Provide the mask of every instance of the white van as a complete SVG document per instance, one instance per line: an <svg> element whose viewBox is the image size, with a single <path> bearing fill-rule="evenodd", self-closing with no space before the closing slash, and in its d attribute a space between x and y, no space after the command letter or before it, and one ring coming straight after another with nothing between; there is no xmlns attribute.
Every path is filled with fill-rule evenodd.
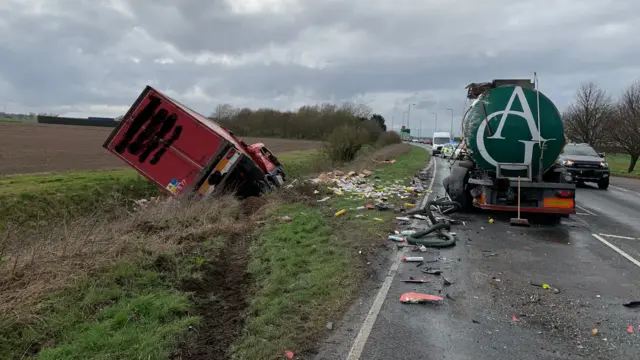
<svg viewBox="0 0 640 360"><path fill-rule="evenodd" d="M442 149L445 144L450 144L451 142L451 136L449 132L435 132L433 133L432 144L432 155L442 154Z"/></svg>

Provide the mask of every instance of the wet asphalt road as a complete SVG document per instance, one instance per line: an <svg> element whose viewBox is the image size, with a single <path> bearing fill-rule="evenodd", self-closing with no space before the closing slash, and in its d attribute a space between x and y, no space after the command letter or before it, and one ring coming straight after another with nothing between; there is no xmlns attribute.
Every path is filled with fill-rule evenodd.
<svg viewBox="0 0 640 360"><path fill-rule="evenodd" d="M409 254L436 261L417 268L415 263L400 263L380 311L374 322L359 359L475 359L510 360L519 359L640 359L640 309L623 308L622 303L640 299L640 267L603 242L607 242L634 259L640 261L640 193L631 186L621 184L604 191L588 185L577 190L578 215L563 220L560 225L535 225L529 228L509 226L509 216L496 216L493 224L488 223L489 213L457 214L467 224L452 227L458 234L458 243L454 248ZM328 359L347 359L344 341L349 348L361 325L354 326L352 319L345 334L331 339L332 347L342 350L317 358ZM411 291L446 297L441 305L408 305L399 303L400 294ZM443 195L442 180L448 173L448 167L443 159L437 159L437 171L432 194ZM453 284L445 287L442 277L422 273L421 269L430 266L439 267ZM431 280L429 284L406 284L400 280L411 278ZM559 293L533 286L530 282L545 283L559 289ZM373 300L365 299L359 304L368 309ZM359 309L354 317L362 319L366 311ZM634 330L632 334L627 332L630 325ZM598 335L592 335L593 328L598 330Z"/></svg>

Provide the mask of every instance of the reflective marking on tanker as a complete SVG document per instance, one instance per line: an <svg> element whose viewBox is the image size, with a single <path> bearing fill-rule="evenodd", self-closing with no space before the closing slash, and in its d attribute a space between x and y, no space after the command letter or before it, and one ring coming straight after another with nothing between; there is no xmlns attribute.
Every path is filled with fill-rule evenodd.
<svg viewBox="0 0 640 360"><path fill-rule="evenodd" d="M523 164L532 164L533 148L540 141L545 142L557 139L545 139L541 137L539 129L537 128L535 120L528 102L521 86L516 86L504 110L497 111L488 115L486 119L480 123L476 136L476 141L478 149L482 157L490 164L497 167L497 162L488 152L485 146L485 141L484 136L487 124L493 118L502 114L496 133L486 139L498 140L505 139L501 134L507 119L509 115L516 115L525 119L527 123L531 136L531 140L518 140L525 145L525 151ZM520 101L523 111L519 111L511 110L513 103L516 98ZM518 166L501 166L506 170L523 170Z"/></svg>

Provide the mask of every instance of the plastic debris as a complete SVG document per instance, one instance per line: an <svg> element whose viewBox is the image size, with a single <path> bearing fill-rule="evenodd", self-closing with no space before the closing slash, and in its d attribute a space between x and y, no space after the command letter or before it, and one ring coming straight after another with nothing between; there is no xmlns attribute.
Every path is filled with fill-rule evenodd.
<svg viewBox="0 0 640 360"><path fill-rule="evenodd" d="M632 302L624 303L623 306L631 308L635 308L640 307L640 301L630 301Z"/></svg>
<svg viewBox="0 0 640 360"><path fill-rule="evenodd" d="M328 196L326 197L325 197L319 200L316 201L318 202L324 202L330 199L332 197Z"/></svg>
<svg viewBox="0 0 640 360"><path fill-rule="evenodd" d="M376 218L378 217L375 218L373 219L379 222L384 222L384 220L380 218Z"/></svg>
<svg viewBox="0 0 640 360"><path fill-rule="evenodd" d="M420 252L426 252L427 250L427 248L423 245L422 245L418 248Z"/></svg>
<svg viewBox="0 0 640 360"><path fill-rule="evenodd" d="M410 208L414 208L415 206L415 204L408 203L404 203L404 207Z"/></svg>
<svg viewBox="0 0 640 360"><path fill-rule="evenodd" d="M340 210L333 215L336 217L340 216L346 213L346 209L341 209L343 210Z"/></svg>
<svg viewBox="0 0 640 360"><path fill-rule="evenodd" d="M631 334L634 333L634 329L633 325L629 325L626 331Z"/></svg>
<svg viewBox="0 0 640 360"><path fill-rule="evenodd" d="M491 224L492 224L496 221L492 218L491 218L487 221Z"/></svg>
<svg viewBox="0 0 640 360"><path fill-rule="evenodd" d="M389 235L388 238L388 240L399 242L404 242L407 240L404 237L396 235Z"/></svg>
<svg viewBox="0 0 640 360"><path fill-rule="evenodd" d="M279 219L279 221L282 223L287 223L292 221L293 220L291 217L287 216L284 216Z"/></svg>
<svg viewBox="0 0 640 360"><path fill-rule="evenodd" d="M599 333L598 329L597 328L593 328L595 329L592 329L591 333L593 336L597 336Z"/></svg>
<svg viewBox="0 0 640 360"><path fill-rule="evenodd" d="M518 322L519 320L516 315L513 315L512 320L514 322Z"/></svg>
<svg viewBox="0 0 640 360"><path fill-rule="evenodd" d="M333 322L327 322L326 327L328 330L332 330L333 328L333 324L334 326Z"/></svg>
<svg viewBox="0 0 640 360"><path fill-rule="evenodd" d="M416 233L416 230L404 230L399 233L402 235L410 235Z"/></svg>
<svg viewBox="0 0 640 360"><path fill-rule="evenodd" d="M433 295L417 293L410 292L402 294L400 298L400 302L405 303L416 303L435 302L445 300L442 297Z"/></svg>
<svg viewBox="0 0 640 360"><path fill-rule="evenodd" d="M454 284L454 282L450 280L443 276L442 275L443 283L446 287L447 286Z"/></svg>
<svg viewBox="0 0 640 360"><path fill-rule="evenodd" d="M403 222L410 222L411 220L410 218L406 217L396 217L396 220Z"/></svg>
<svg viewBox="0 0 640 360"><path fill-rule="evenodd" d="M428 283L432 282L430 280L416 279L410 279L406 280L401 280L402 282L411 283Z"/></svg>
<svg viewBox="0 0 640 360"><path fill-rule="evenodd" d="M443 272L439 269L430 268L426 269L423 269L422 272L427 274L438 275L439 275Z"/></svg>
<svg viewBox="0 0 640 360"><path fill-rule="evenodd" d="M424 262L424 257L420 256L421 257L403 257L402 260L404 262Z"/></svg>
<svg viewBox="0 0 640 360"><path fill-rule="evenodd" d="M289 359L294 359L294 353L290 350L285 350L285 356Z"/></svg>

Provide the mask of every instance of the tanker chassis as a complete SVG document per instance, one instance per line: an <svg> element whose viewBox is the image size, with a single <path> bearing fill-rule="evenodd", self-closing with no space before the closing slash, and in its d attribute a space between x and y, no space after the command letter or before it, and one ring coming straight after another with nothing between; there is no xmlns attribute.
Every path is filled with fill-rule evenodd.
<svg viewBox="0 0 640 360"><path fill-rule="evenodd" d="M535 88L534 83L528 80L494 80L488 83L473 83L467 86L468 98L473 101L463 117L462 128L466 154L451 165L451 173L442 183L451 198L464 206L497 211L517 211L518 197L518 183L520 183L520 212L544 214L553 218L566 217L575 213L575 187L571 174L556 162L565 144L563 124L559 113L553 102Z"/></svg>

